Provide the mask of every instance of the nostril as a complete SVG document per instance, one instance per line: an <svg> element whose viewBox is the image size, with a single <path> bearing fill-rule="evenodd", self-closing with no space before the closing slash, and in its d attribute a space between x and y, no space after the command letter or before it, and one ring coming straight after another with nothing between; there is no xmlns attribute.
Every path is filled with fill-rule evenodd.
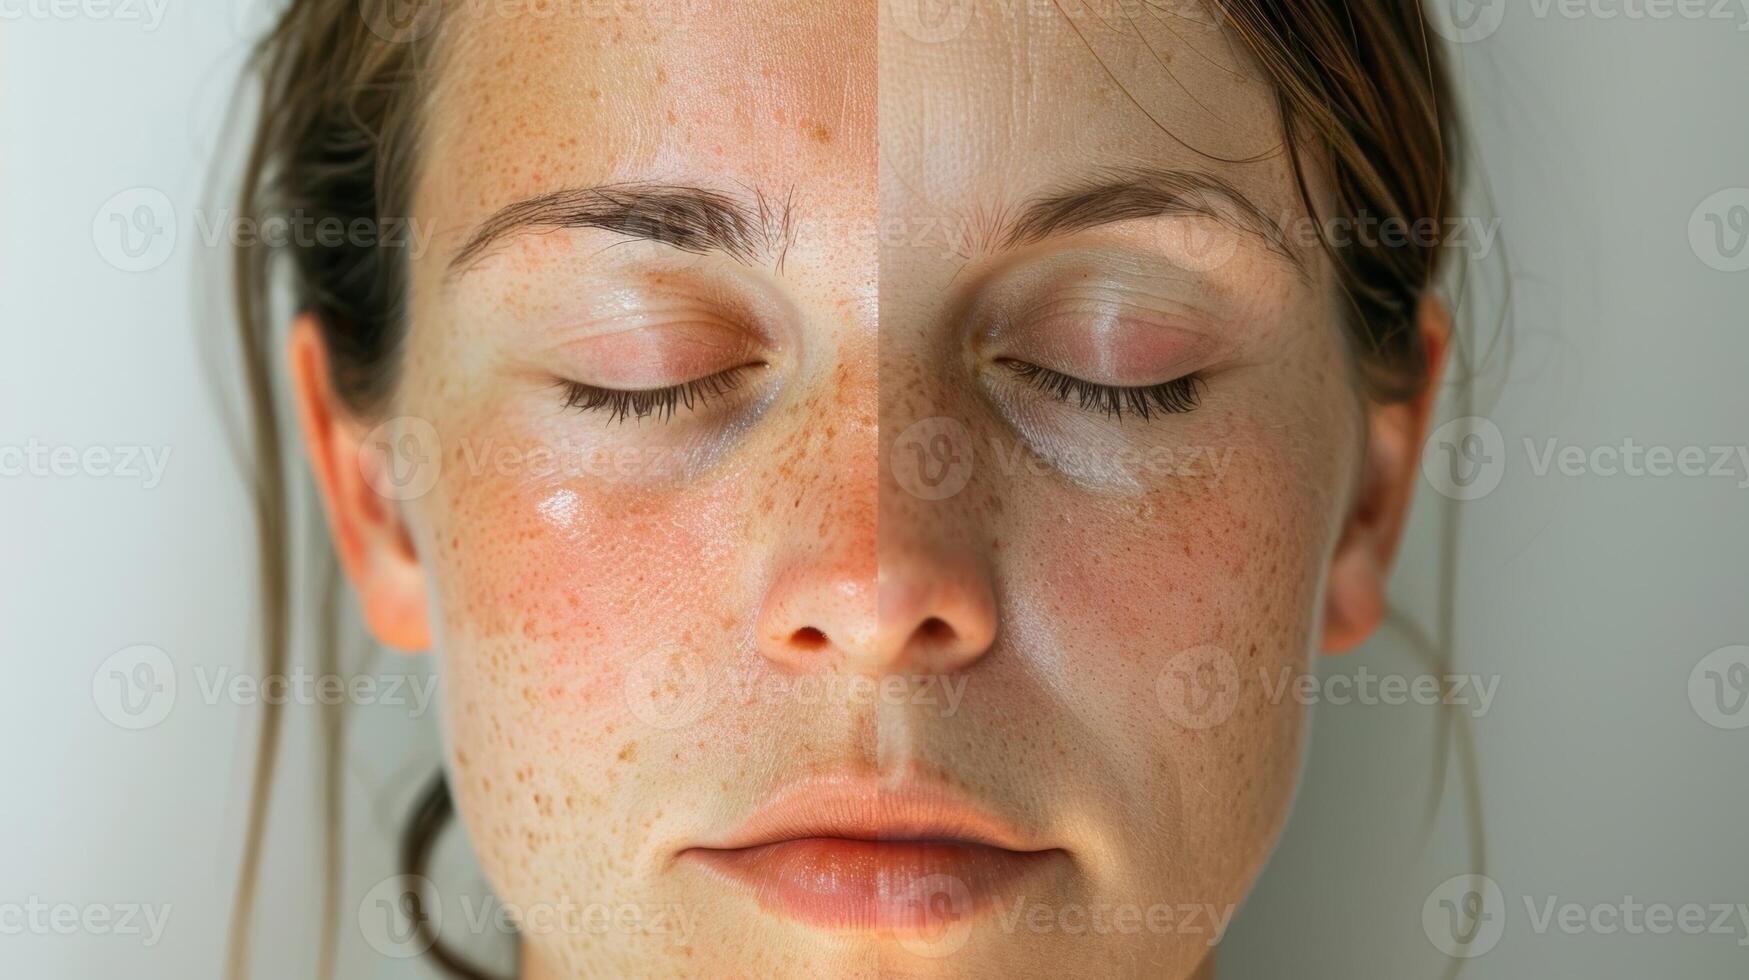
<svg viewBox="0 0 1749 980"><path fill-rule="evenodd" d="M953 627L944 620L938 617L931 616L918 626L917 631L918 638L934 646L944 645L952 642L957 638L957 634Z"/></svg>
<svg viewBox="0 0 1749 980"><path fill-rule="evenodd" d="M803 650L814 651L825 647L829 641L827 636L819 629L812 627L804 627L795 631L790 638L791 644Z"/></svg>

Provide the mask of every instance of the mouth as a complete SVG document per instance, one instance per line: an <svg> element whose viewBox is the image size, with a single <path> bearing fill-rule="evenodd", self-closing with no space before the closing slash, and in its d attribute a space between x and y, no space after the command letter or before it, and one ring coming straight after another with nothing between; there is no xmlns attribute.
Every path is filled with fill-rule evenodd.
<svg viewBox="0 0 1749 980"><path fill-rule="evenodd" d="M806 783L762 808L738 831L680 851L680 859L696 862L723 881L750 892L763 910L821 929L873 931L893 935L933 934L966 923L1035 880L1068 870L1068 852L1032 840L994 816L943 790L914 783L895 788L858 780L831 780Z"/></svg>

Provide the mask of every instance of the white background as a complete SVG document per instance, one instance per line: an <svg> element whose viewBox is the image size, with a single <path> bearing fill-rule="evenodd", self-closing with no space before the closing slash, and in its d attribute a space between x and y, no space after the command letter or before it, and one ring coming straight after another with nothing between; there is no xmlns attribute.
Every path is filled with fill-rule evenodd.
<svg viewBox="0 0 1749 980"><path fill-rule="evenodd" d="M1488 873L1504 897L1502 938L1464 976L1729 976L1749 962L1749 932L1699 936L1537 932L1526 904L1749 903L1749 731L1712 726L1689 698L1690 671L1712 649L1749 642L1749 472L1722 477L1537 476L1526 447L1749 445L1749 275L1710 268L1688 236L1697 205L1720 190L1749 186L1749 19L1604 17L1620 4L1587 4L1575 18L1514 2L1496 32L1458 47L1457 65L1492 208L1466 207L1483 221L1499 216L1511 279L1490 262L1476 265L1465 313L1484 334L1508 302L1516 348L1484 376L1482 409L1504 437L1501 485L1483 499L1451 505L1424 483L1397 581L1398 606L1423 623L1433 612L1442 506L1461 510L1455 670L1497 685L1489 712L1475 720ZM0 2L0 446L137 446L171 454L159 485L121 476L0 475L0 730L5 736L0 802L0 906L169 907L163 937L0 931L0 964L9 977L218 976L253 758L251 706L203 696L201 685L254 663L252 524L207 367L224 324L225 251L201 240L231 194L214 176L216 154L246 131L224 115L259 4L189 5L59 7ZM1426 821L1435 753L1433 708L1322 705L1299 802L1280 849L1223 945L1223 977L1442 976L1448 965L1423 928L1422 907L1437 885L1468 868L1462 785L1453 777L1436 820ZM371 884L391 872L393 831L435 754L433 717L379 704L354 710L346 771L350 819L340 932L342 977L428 976L423 965L379 957L364 940L355 910ZM314 977L318 894L311 726L301 718L288 729L261 905L256 976ZM110 724L100 710L106 658L139 643L167 652L179 686L168 718L141 732ZM140 186L161 190L175 212L176 245L162 265L143 273L118 270L106 201ZM1324 672L1413 673L1402 639L1389 633ZM389 659L378 671L418 673L420 662Z"/></svg>

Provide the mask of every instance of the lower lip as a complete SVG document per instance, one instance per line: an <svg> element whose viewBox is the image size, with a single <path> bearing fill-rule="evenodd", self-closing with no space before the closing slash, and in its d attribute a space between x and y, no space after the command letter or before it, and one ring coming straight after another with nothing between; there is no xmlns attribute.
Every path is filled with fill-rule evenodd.
<svg viewBox="0 0 1749 980"><path fill-rule="evenodd" d="M888 841L839 838L804 838L733 850L695 849L685 852L728 879L750 890L763 909L818 927L833 929L867 929L904 934L937 931L974 917L1033 877L1043 873L1062 853L1057 851L1023 852L964 842Z"/></svg>

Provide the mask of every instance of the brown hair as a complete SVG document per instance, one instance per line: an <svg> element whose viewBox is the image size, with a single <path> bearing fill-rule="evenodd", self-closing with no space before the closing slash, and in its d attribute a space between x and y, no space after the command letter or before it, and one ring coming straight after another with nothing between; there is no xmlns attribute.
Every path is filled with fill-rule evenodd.
<svg viewBox="0 0 1749 980"><path fill-rule="evenodd" d="M418 3L410 21L403 0L292 0L251 54L247 70L260 84L257 125L244 165L238 215L258 227L277 216L381 230L408 212L417 172L421 79L432 61L439 4ZM309 245L290 249L292 307L318 319L337 395L361 418L379 410L393 388L404 321L408 251L380 233L373 244ZM266 675L282 674L288 666L291 625L291 534L282 431L275 404L278 338L272 300L276 251L259 244L236 250L234 295L256 468L252 489L263 600L260 625ZM282 721L281 705L267 702L259 718L258 748L227 954L227 977L247 974L251 918ZM339 708L325 705L322 719L324 898L319 964L324 977L334 970L342 814L339 759L343 730ZM400 853L402 873L419 875L449 811L448 793L440 772L414 808ZM315 646L323 674L338 673L338 587L334 557L324 550L317 584L321 603ZM433 955L453 976L481 976L438 945ZM430 930L413 891L415 928Z"/></svg>
<svg viewBox="0 0 1749 980"><path fill-rule="evenodd" d="M1206 5L1255 59L1276 90L1286 143L1307 212L1317 218L1307 173L1328 176L1332 216L1444 222L1451 217L1458 169L1457 130L1447 74L1415 0L1206 0ZM248 69L260 87L259 118L243 171L239 217L257 222L276 217L367 222L371 228L407 214L418 171L419 109L437 44L441 2L419 2L415 22L397 21L406 0L293 0L253 52ZM380 410L395 384L404 323L407 251L388 244L293 247L289 282L293 307L319 319L337 393L360 418ZM273 314L274 252L259 244L237 250L235 301L257 475L252 486L263 600L261 625L266 674L286 671L291 624L290 520L283 438L275 405L278 320ZM1420 394L1428 383L1426 355L1414 317L1421 298L1437 284L1444 250L1437 244L1334 243L1323 240L1351 309L1345 328L1369 397L1386 402ZM279 706L264 704L227 963L229 977L246 973L251 913L282 720ZM330 708L321 728L328 774L324 782L325 902L320 963L325 976L333 971L340 829L338 758L342 732L338 710ZM401 871L419 875L453 808L441 770L421 796L402 835ZM336 664L338 616L333 558L324 559L317 648L325 672ZM1450 611L1442 607L1436 640L1411 631L1411 642L1438 660L1450 652ZM432 948L438 964L453 976L483 976L439 943Z"/></svg>
<svg viewBox="0 0 1749 980"><path fill-rule="evenodd" d="M1460 157L1451 84L1440 53L1427 34L1419 2L1361 2L1280 3L1213 0L1230 29L1261 66L1276 88L1285 143L1308 215L1319 217L1306 177L1305 154L1312 154L1331 184L1333 216L1365 216L1408 224L1431 219L1443 226L1453 213ZM1427 383L1427 359L1414 318L1422 296L1436 284L1444 249L1435 241L1358 241L1337 248L1324 236L1323 243L1351 306L1350 336L1371 395L1384 402L1418 395Z"/></svg>

